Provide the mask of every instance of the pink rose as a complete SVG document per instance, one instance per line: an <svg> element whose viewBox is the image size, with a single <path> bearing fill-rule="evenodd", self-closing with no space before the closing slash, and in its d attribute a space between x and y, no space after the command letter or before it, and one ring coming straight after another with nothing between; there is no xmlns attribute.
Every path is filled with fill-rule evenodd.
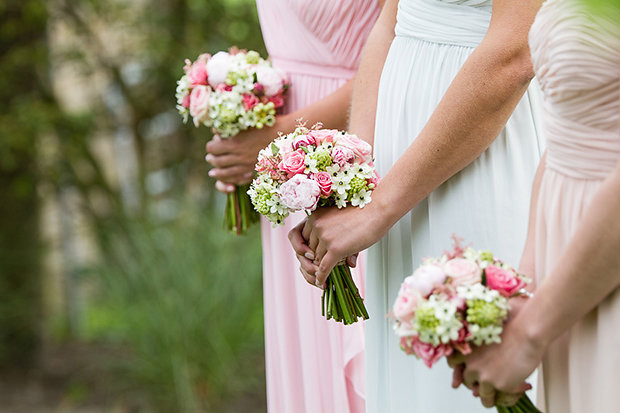
<svg viewBox="0 0 620 413"><path fill-rule="evenodd" d="M233 86L222 83L220 84L218 84L215 88L216 91L221 92L228 92L232 91Z"/></svg>
<svg viewBox="0 0 620 413"><path fill-rule="evenodd" d="M312 211L316 209L320 194L320 189L319 185L315 180L307 178L304 174L299 174L294 176L289 180L281 185L280 190L280 197L284 205L293 210L303 210Z"/></svg>
<svg viewBox="0 0 620 413"><path fill-rule="evenodd" d="M251 94L243 94L243 105L245 110L248 111L252 110L259 102L259 100L255 95Z"/></svg>
<svg viewBox="0 0 620 413"><path fill-rule="evenodd" d="M334 137L338 134L337 130L320 129L318 130L313 130L309 132L309 135L313 137L316 141L318 146L319 145L326 142L334 142Z"/></svg>
<svg viewBox="0 0 620 413"><path fill-rule="evenodd" d="M372 161L372 149L371 145L364 141L358 138L354 135L346 134L341 134L337 136L336 142L336 146L341 146L349 149L354 152L355 157L355 161L359 163L368 163Z"/></svg>
<svg viewBox="0 0 620 413"><path fill-rule="evenodd" d="M304 147L310 146L311 145L315 145L316 143L315 139L311 136L307 135L298 135L294 140L292 146L294 150L296 150L303 146Z"/></svg>
<svg viewBox="0 0 620 413"><path fill-rule="evenodd" d="M190 95L189 93L183 98L182 102L182 106L185 108L189 108L190 106Z"/></svg>
<svg viewBox="0 0 620 413"><path fill-rule="evenodd" d="M451 346L446 344L440 344L434 347L432 344L423 342L418 339L412 341L411 346L413 353L421 359L430 368L440 359L445 356L451 355L453 350Z"/></svg>
<svg viewBox="0 0 620 413"><path fill-rule="evenodd" d="M457 350L464 355L470 354L472 350L468 341L467 340L470 334L466 327L464 327L459 330L459 335L457 340L451 342L452 346Z"/></svg>
<svg viewBox="0 0 620 413"><path fill-rule="evenodd" d="M301 174L305 169L305 154L302 149L294 152L282 153L282 161L278 164L278 168L283 171L290 175Z"/></svg>
<svg viewBox="0 0 620 413"><path fill-rule="evenodd" d="M315 180L318 184L321 192L321 196L327 197L332 193L331 189L332 185L332 179L329 173L325 172L320 172L313 174L311 178Z"/></svg>
<svg viewBox="0 0 620 413"><path fill-rule="evenodd" d="M485 268L486 284L489 288L496 290L505 297L510 297L516 293L525 286L525 282L517 276L514 271L509 270L494 266L495 265L490 265Z"/></svg>
<svg viewBox="0 0 620 413"><path fill-rule="evenodd" d="M206 58L208 58L208 55L201 55L191 66L188 72L188 76L193 86L204 85L208 85L208 75L206 63Z"/></svg>
<svg viewBox="0 0 620 413"><path fill-rule="evenodd" d="M267 102L271 102L273 103L275 108L277 109L283 106L284 106L284 98L282 93L279 93L273 96L267 97Z"/></svg>
<svg viewBox="0 0 620 413"><path fill-rule="evenodd" d="M348 163L353 161L354 155L353 151L345 147L339 147L337 146L332 149L331 155L333 162L343 167Z"/></svg>
<svg viewBox="0 0 620 413"><path fill-rule="evenodd" d="M455 286L462 285L472 285L481 282L481 270L475 262L460 258L455 258L448 261L444 266L444 271L451 278L450 283Z"/></svg>
<svg viewBox="0 0 620 413"><path fill-rule="evenodd" d="M405 283L403 283L400 289L392 310L394 315L398 320L409 323L413 320L419 302L422 298L418 291Z"/></svg>
<svg viewBox="0 0 620 413"><path fill-rule="evenodd" d="M264 86L259 83L255 83L254 85L253 92L260 95L264 93Z"/></svg>
<svg viewBox="0 0 620 413"><path fill-rule="evenodd" d="M208 118L209 100L210 94L210 90L207 86L199 85L194 88L191 93L190 98L190 105L189 109L195 125L197 127L204 121Z"/></svg>
<svg viewBox="0 0 620 413"><path fill-rule="evenodd" d="M411 276L405 278L404 283L415 290L423 297L428 297L435 287L442 285L445 281L446 275L442 270L440 266L432 264L420 266Z"/></svg>
<svg viewBox="0 0 620 413"><path fill-rule="evenodd" d="M375 188L379 183L380 179L378 175L375 170L373 175L368 181L368 183L375 185Z"/></svg>

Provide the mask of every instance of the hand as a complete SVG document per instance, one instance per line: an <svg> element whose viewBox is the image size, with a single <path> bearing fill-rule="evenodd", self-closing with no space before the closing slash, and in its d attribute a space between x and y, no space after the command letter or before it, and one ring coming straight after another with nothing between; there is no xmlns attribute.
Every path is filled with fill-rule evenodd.
<svg viewBox="0 0 620 413"><path fill-rule="evenodd" d="M323 288L323 284L317 282L316 275L318 268L317 261L316 263L314 253L302 236L302 232L306 222L305 220L301 222L289 232L289 240L295 251L297 259L300 263L300 271L307 282L320 288ZM347 257L347 264L351 267L356 267L358 255L358 253L356 253Z"/></svg>
<svg viewBox="0 0 620 413"><path fill-rule="evenodd" d="M536 345L533 340L528 340L525 328L521 327L526 320L516 318L504 325L504 331L502 337L502 343L475 347L470 355L451 357L448 363L455 368L453 386L458 385L460 380L469 388L473 390L475 396L479 396L484 407L491 407L498 404L507 405L516 403L523 392L532 387L524 381L533 372L540 362L544 353L544 347Z"/></svg>
<svg viewBox="0 0 620 413"><path fill-rule="evenodd" d="M372 202L363 208L350 207L339 210L335 207L328 207L320 208L312 213L306 220L291 231L289 238L298 255L310 261L308 253L313 253L313 261L311 265L306 261L300 259L304 275L310 283L314 276L315 285L323 286L327 277L334 266L343 259L365 249L376 242L387 232L388 228L384 223L383 215L380 209ZM301 239L304 239L305 246L301 246Z"/></svg>
<svg viewBox="0 0 620 413"><path fill-rule="evenodd" d="M214 166L209 172L209 176L217 178L216 188L222 192L230 192L234 191L234 186L245 184L251 182L254 172L255 165L259 151L267 146L271 140L275 139L277 134L275 127L268 127L261 129L251 128L232 137L224 139L216 134L206 145L207 156L206 161Z"/></svg>

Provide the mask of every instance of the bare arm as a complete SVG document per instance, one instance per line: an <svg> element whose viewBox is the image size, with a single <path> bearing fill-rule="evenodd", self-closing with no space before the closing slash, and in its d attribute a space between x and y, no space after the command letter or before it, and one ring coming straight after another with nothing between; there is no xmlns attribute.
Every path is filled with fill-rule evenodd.
<svg viewBox="0 0 620 413"><path fill-rule="evenodd" d="M323 258L318 273L319 282L323 281L333 266L343 257L366 248L382 237L391 226L442 183L466 166L482 153L498 135L528 86L533 74L527 38L529 29L540 5L540 0L517 1L513 0L496 0L493 4L493 15L487 35L466 62L452 83L421 133L391 169L373 194L373 201L363 209L349 208L339 211L337 217L328 217L333 211L315 213L308 220L308 224L303 233L319 259ZM350 228L360 228L351 232Z"/></svg>
<svg viewBox="0 0 620 413"><path fill-rule="evenodd" d="M367 40L353 88L349 128L349 132L353 133L373 145L378 91L381 74L390 46L394 37L394 29L396 22L396 15L398 0L388 0L385 5Z"/></svg>

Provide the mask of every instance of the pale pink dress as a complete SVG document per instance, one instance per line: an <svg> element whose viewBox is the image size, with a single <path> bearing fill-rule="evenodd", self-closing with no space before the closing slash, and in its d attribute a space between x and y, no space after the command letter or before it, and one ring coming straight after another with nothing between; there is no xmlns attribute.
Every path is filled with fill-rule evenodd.
<svg viewBox="0 0 620 413"><path fill-rule="evenodd" d="M307 284L298 271L299 265L287 238L288 231L303 218L304 214L288 217L285 226L273 229L267 221L262 221L264 298L267 390L268 409L270 413L329 413L364 412L365 405L363 351L364 347L363 323L359 322L350 326L325 320L321 315L321 291ZM379 9L377 1L343 0L256 0L264 40L274 65L288 73L292 85L288 96L287 111L294 111L318 100L333 92L355 75L365 41L378 15ZM360 274L356 273L358 287L363 285Z"/></svg>
<svg viewBox="0 0 620 413"><path fill-rule="evenodd" d="M530 42L534 67L544 94L544 126L548 149L546 167L540 189L540 196L536 214L536 277L539 285L562 255L599 185L614 169L620 158L620 23L603 18L592 18L572 0L548 0L542 7L530 32ZM595 309L588 314L566 334L552 344L544 358L539 387L539 407L546 413L619 412L620 405L620 287L612 293Z"/></svg>

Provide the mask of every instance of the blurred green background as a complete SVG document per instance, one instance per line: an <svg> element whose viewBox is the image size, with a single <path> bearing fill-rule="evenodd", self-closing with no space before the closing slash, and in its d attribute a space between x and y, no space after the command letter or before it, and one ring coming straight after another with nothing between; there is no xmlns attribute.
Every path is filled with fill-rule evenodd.
<svg viewBox="0 0 620 413"><path fill-rule="evenodd" d="M8 0L0 2L0 289L0 412L218 412L265 411L260 247L258 227L241 239L222 230L224 197L214 191L203 155L208 132L182 123L174 107L175 82L182 74L183 59L236 46L265 53L253 0Z"/></svg>

